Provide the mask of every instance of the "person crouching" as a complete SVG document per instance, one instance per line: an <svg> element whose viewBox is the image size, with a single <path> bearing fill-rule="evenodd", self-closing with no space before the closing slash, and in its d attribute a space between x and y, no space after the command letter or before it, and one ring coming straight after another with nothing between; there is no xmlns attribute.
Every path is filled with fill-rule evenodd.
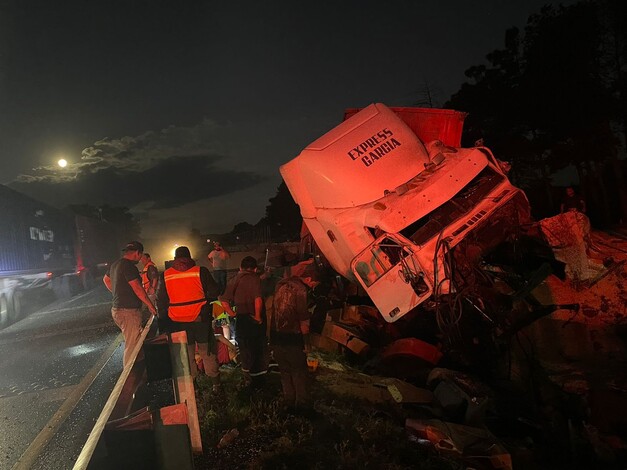
<svg viewBox="0 0 627 470"><path fill-rule="evenodd" d="M184 246L176 248L173 265L162 274L157 293L157 303L160 316L166 313L171 321L170 331L185 331L187 335L188 349L188 354L192 376L196 378L198 371L194 358L196 346L203 363L205 374L213 380L214 390L218 390L220 381L215 338L211 329L212 317L210 300L214 300L218 293L218 287L207 268L198 266L192 258L189 249Z"/></svg>

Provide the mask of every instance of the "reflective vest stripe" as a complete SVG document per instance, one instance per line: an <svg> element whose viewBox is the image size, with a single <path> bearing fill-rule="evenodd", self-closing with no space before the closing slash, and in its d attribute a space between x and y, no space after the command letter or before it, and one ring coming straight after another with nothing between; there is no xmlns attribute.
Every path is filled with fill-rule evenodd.
<svg viewBox="0 0 627 470"><path fill-rule="evenodd" d="M190 305L198 303L206 303L206 298L202 298L202 299L187 301L183 302L173 303L168 304L172 307L173 306L181 306Z"/></svg>
<svg viewBox="0 0 627 470"><path fill-rule="evenodd" d="M164 276L164 277L166 281L175 279L194 278L199 278L199 271L197 272L189 273L189 271L173 273L167 274L169 270L168 270ZM193 267L189 270L194 269Z"/></svg>

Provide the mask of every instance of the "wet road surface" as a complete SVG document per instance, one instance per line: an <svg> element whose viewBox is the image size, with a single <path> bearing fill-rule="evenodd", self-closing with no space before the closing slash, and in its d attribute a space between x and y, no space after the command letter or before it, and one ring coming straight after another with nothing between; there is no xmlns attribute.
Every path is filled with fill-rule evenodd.
<svg viewBox="0 0 627 470"><path fill-rule="evenodd" d="M103 286L63 302L58 301L43 306L48 300L45 293L34 293L30 302L32 313L0 332L0 469L23 468L45 468L56 469L71 468L122 369L122 359L119 332L110 315L110 294Z"/></svg>

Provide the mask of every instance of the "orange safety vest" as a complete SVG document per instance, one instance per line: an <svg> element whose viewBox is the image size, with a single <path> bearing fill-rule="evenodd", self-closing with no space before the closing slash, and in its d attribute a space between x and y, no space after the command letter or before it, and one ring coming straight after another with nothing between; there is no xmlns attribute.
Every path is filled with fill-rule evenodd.
<svg viewBox="0 0 627 470"><path fill-rule="evenodd" d="M207 302L203 288L200 275L200 266L195 266L186 271L179 271L173 268L167 269L164 274L165 285L170 301L168 312L168 316L174 321L181 322L194 322L200 313L202 308Z"/></svg>
<svg viewBox="0 0 627 470"><path fill-rule="evenodd" d="M150 281L148 277L148 268L151 266L156 266L154 262L150 261L144 266L144 267L140 274L141 274L142 284L143 288L147 291L150 285Z"/></svg>

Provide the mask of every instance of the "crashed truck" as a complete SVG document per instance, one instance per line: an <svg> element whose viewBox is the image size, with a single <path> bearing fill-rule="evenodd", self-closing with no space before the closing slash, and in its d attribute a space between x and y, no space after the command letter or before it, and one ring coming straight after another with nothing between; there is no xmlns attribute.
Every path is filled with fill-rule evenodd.
<svg viewBox="0 0 627 470"><path fill-rule="evenodd" d="M500 161L486 147L460 148L461 135L465 114L454 110L415 108L390 108L378 103L359 110L347 110L345 121L308 146L295 158L279 168L281 175L300 209L304 223L321 253L335 271L362 288L375 306L374 319L372 309L351 310L334 317L326 315L321 334L359 354L373 347L383 347L383 359L407 353L435 364L443 354L461 364L491 367L498 360L500 347L515 332L539 318L561 308L575 310L579 305L541 305L530 292L551 273L563 277L564 265L556 261L550 249L539 236L530 234L530 208L525 194L510 183L506 173L509 165ZM343 328L348 322L357 328Z"/></svg>
<svg viewBox="0 0 627 470"><path fill-rule="evenodd" d="M512 268L512 263L529 264L532 252L522 252L518 242L521 238L520 229L530 221L529 204L524 193L510 183L506 174L507 164L500 162L486 147L460 148L461 134L465 113L451 110L411 108L390 108L377 102L361 110L348 110L346 120L305 148L296 158L281 166L280 172L300 210L305 224L323 255L335 271L361 286L388 324L397 322L412 312L433 312L440 330L459 325L462 310L469 309L492 327L503 327L494 312L536 315L528 305L517 310L516 306L535 285L550 273L550 264L542 263L542 249L537 261L521 277L519 266ZM511 266L503 267L489 258L499 251ZM523 324L529 320L507 318L505 322ZM504 286L494 289L499 279L506 281Z"/></svg>

